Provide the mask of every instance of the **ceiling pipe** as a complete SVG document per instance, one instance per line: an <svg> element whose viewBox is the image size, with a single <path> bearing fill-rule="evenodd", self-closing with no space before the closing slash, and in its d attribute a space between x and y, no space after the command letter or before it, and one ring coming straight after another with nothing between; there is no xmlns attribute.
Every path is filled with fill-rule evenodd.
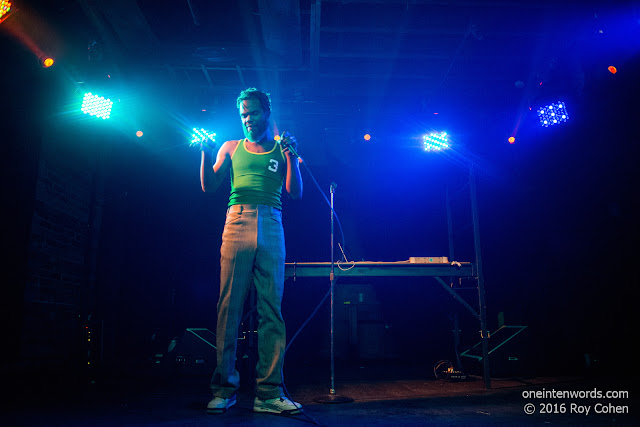
<svg viewBox="0 0 640 427"><path fill-rule="evenodd" d="M197 16L193 6L191 0L187 0L188 5L192 16L193 21L196 26L199 26L200 24L199 20Z"/></svg>

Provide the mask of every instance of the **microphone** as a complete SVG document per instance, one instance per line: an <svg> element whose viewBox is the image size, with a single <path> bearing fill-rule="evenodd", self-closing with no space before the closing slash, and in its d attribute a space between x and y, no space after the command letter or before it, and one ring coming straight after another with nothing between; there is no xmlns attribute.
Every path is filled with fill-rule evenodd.
<svg viewBox="0 0 640 427"><path fill-rule="evenodd" d="M285 135L286 132L283 132L280 139L277 142L284 148L288 148L292 155L293 154L295 158L300 158L300 156L292 145L288 143L284 143Z"/></svg>

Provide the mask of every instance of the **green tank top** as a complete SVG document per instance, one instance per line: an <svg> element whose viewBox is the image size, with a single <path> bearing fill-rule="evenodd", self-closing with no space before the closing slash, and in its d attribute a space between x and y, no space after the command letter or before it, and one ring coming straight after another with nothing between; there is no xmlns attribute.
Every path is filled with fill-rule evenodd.
<svg viewBox="0 0 640 427"><path fill-rule="evenodd" d="M248 152L245 146L246 139L242 139L238 144L232 155L231 178L231 192L228 206L240 204L260 204L275 207L281 210L281 193L286 171L286 160L279 144L274 141L274 147L269 152L261 153Z"/></svg>

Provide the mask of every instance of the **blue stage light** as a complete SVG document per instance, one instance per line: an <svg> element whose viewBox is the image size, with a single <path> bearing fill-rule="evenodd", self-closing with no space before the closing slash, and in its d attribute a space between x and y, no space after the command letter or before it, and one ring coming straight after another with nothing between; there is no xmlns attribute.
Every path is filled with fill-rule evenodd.
<svg viewBox="0 0 640 427"><path fill-rule="evenodd" d="M423 136L423 142L425 151L439 151L451 148L450 147L449 138L446 132L432 132Z"/></svg>
<svg viewBox="0 0 640 427"><path fill-rule="evenodd" d="M547 127L564 122L568 122L569 116L567 112L565 102L559 102L557 103L553 103L544 107L538 108L537 113L539 117L541 126Z"/></svg>
<svg viewBox="0 0 640 427"><path fill-rule="evenodd" d="M193 128L192 138L190 144L191 145L199 144L209 138L212 142L215 142L216 133L213 133L203 128Z"/></svg>
<svg viewBox="0 0 640 427"><path fill-rule="evenodd" d="M89 92L84 95L81 111L85 114L98 117L107 120L110 116L113 103L110 99L106 99L103 97L93 94Z"/></svg>

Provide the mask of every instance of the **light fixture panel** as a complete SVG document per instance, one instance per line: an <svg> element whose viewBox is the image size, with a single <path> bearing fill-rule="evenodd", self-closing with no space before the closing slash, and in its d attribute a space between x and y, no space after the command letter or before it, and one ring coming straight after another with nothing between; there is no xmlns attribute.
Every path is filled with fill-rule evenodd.
<svg viewBox="0 0 640 427"><path fill-rule="evenodd" d="M450 143L448 134L445 132L432 132L423 136L423 143L425 151L440 151L445 150L450 148Z"/></svg>
<svg viewBox="0 0 640 427"><path fill-rule="evenodd" d="M10 1L4 0L0 0L0 22L6 14L7 16L10 12L12 3Z"/></svg>
<svg viewBox="0 0 640 427"><path fill-rule="evenodd" d="M540 122L541 126L546 127L552 126L558 124L567 122L569 118L565 103L561 101L542 107L538 108L537 112Z"/></svg>
<svg viewBox="0 0 640 427"><path fill-rule="evenodd" d="M191 145L195 145L200 143L208 139L209 139L215 142L216 133L213 133L203 128L193 128L192 138L190 144Z"/></svg>
<svg viewBox="0 0 640 427"><path fill-rule="evenodd" d="M105 120L110 118L111 111L113 103L110 99L106 99L101 96L92 94L91 92L84 94L81 110L84 114L88 114Z"/></svg>

